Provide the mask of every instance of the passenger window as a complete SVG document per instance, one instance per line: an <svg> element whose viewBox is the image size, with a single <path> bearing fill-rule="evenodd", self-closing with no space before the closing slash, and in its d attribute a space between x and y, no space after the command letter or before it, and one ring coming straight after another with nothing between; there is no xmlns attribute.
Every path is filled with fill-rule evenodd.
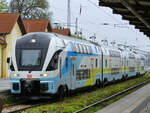
<svg viewBox="0 0 150 113"><path fill-rule="evenodd" d="M78 52L81 53L80 45L78 44L77 44L79 52L78 50Z"/></svg>
<svg viewBox="0 0 150 113"><path fill-rule="evenodd" d="M78 44L75 44L76 50L76 52L79 52L79 49Z"/></svg>
<svg viewBox="0 0 150 113"><path fill-rule="evenodd" d="M86 45L85 44L86 54L88 54L88 49Z"/></svg>
<svg viewBox="0 0 150 113"><path fill-rule="evenodd" d="M74 52L78 51L76 49L75 43L73 43Z"/></svg>
<svg viewBox="0 0 150 113"><path fill-rule="evenodd" d="M91 47L87 46L88 50L88 54L90 54L90 48Z"/></svg>
<svg viewBox="0 0 150 113"><path fill-rule="evenodd" d="M80 53L83 53L83 49L81 44L79 44L80 49Z"/></svg>
<svg viewBox="0 0 150 113"><path fill-rule="evenodd" d="M85 53L84 45L81 45L82 49L82 53Z"/></svg>
<svg viewBox="0 0 150 113"><path fill-rule="evenodd" d="M76 47L75 47L74 43L71 42L71 47L73 52L75 52L76 51Z"/></svg>
<svg viewBox="0 0 150 113"><path fill-rule="evenodd" d="M91 46L89 46L90 54L94 53L93 52Z"/></svg>

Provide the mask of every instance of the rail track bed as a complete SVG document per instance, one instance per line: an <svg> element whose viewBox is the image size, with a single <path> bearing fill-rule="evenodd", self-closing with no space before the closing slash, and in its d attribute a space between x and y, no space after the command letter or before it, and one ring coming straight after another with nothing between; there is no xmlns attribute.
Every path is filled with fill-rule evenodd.
<svg viewBox="0 0 150 113"><path fill-rule="evenodd" d="M50 109L51 107L51 105L60 104L67 103L62 101L61 102L55 99L51 99L53 98L49 99L49 101L47 101L47 100L43 102L39 101L33 103L29 101L24 103L16 104L18 105L5 106L3 109L2 113L20 113L24 111L25 111L25 113L30 111L27 110L31 109L31 112L34 107L35 109L41 106L42 108L42 106L46 106L48 105ZM143 86L144 85L150 82L150 79L148 79L143 82L141 82L135 85L131 85L133 86L129 88L125 88L127 89L121 91L121 92L116 93L110 96L110 95L101 100L99 99L101 101L97 101L95 102L94 100L93 104L91 101L92 104L85 104L89 106L84 107L86 106L83 106L82 109L78 110L79 108L75 110L73 110L74 113L78 113L83 112L88 109L92 107L101 105L105 102L115 98L118 96L123 95L128 92ZM70 100L71 102L71 98L78 98L79 94L80 96L79 92L76 96L76 94L74 94L68 97L67 98L68 104ZM82 95L85 95L83 94L82 93L81 91L81 94ZM45 111L49 111L47 110L42 110ZM90 90L86 91L89 92L89 91ZM101 89L103 89L102 87ZM33 111L32 113L34 113ZM140 77L139 78L140 80Z"/></svg>
<svg viewBox="0 0 150 113"><path fill-rule="evenodd" d="M50 101L44 100L38 100L34 101L32 100L23 101L15 104L8 105L3 107L2 113L20 113L26 110L27 109L28 109L36 107L43 105L50 104L56 100L52 99L48 100Z"/></svg>

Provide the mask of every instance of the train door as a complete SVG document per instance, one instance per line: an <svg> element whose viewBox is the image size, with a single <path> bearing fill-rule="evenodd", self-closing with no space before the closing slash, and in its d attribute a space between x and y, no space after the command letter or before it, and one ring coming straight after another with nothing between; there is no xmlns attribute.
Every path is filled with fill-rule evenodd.
<svg viewBox="0 0 150 113"><path fill-rule="evenodd" d="M94 79L93 81L94 78L94 58L91 58L90 61L90 69L91 67L90 72L90 85L94 85L93 84Z"/></svg>
<svg viewBox="0 0 150 113"><path fill-rule="evenodd" d="M60 80L62 80L62 58L60 56L60 60L59 63L60 61L59 66L59 70Z"/></svg>
<svg viewBox="0 0 150 113"><path fill-rule="evenodd" d="M100 62L101 66L100 65L101 69L100 67L101 70L101 81L103 84L103 77L104 79L103 74L103 53L102 51L101 60L101 64Z"/></svg>
<svg viewBox="0 0 150 113"><path fill-rule="evenodd" d="M126 57L124 57L123 61L124 63L123 67L124 73L125 76L126 74L127 61Z"/></svg>
<svg viewBox="0 0 150 113"><path fill-rule="evenodd" d="M70 79L70 83L71 89L75 89L76 87L76 57L71 57L71 68Z"/></svg>

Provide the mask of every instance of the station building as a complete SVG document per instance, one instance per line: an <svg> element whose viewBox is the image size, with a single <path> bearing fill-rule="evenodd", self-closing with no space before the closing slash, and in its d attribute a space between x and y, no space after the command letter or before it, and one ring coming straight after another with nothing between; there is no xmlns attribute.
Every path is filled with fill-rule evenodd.
<svg viewBox="0 0 150 113"><path fill-rule="evenodd" d="M52 32L56 33L67 36L71 36L71 34L70 29L60 29L54 28L56 29L52 29Z"/></svg>
<svg viewBox="0 0 150 113"><path fill-rule="evenodd" d="M10 77L8 76L10 71L9 67L7 63L7 58L10 57L11 57L12 49L14 47L14 43L13 42L23 35L26 34L25 28L22 21L20 14L3 13L0 13L0 78L6 78Z"/></svg>
<svg viewBox="0 0 150 113"><path fill-rule="evenodd" d="M25 29L27 33L34 32L52 32L52 28L49 20L25 20L24 18L23 22L25 27Z"/></svg>

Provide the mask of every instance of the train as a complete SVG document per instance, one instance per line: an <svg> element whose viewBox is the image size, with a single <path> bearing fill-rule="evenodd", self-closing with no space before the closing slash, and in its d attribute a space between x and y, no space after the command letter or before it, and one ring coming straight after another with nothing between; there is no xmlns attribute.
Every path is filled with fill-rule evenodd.
<svg viewBox="0 0 150 113"><path fill-rule="evenodd" d="M118 46L116 47L112 47L98 44L85 40L76 39L71 37L61 35L54 33L34 32L36 33L30 33L25 35L20 38L14 43L14 47L12 51L12 55L11 58L7 58L7 62L11 70L10 74L11 78L11 93L16 95L21 94L43 94L54 95L56 94L63 95L69 91L73 91L77 89L81 89L85 87L96 86L94 85L100 86L110 82L120 80L124 80L130 77L139 76L147 72L150 66L150 57L149 52L141 52L141 51L122 48Z"/></svg>

